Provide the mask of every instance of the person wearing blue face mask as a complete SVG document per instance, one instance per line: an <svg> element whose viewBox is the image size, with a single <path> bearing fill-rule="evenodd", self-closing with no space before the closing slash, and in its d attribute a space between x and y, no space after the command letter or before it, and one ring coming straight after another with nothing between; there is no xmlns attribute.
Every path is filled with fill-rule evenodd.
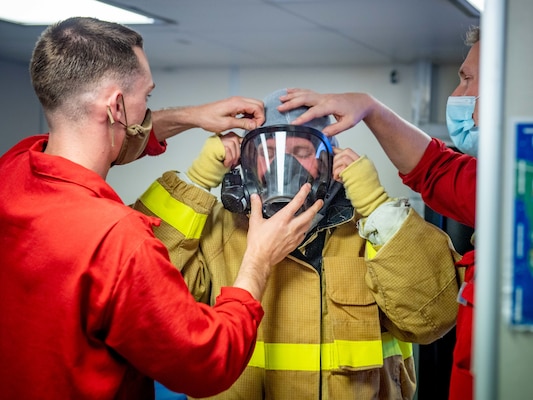
<svg viewBox="0 0 533 400"><path fill-rule="evenodd" d="M473 116L476 104L477 97L473 96L450 96L447 102L446 117L447 127L452 140L457 149L464 153L477 157L478 137L479 129L476 125Z"/></svg>
<svg viewBox="0 0 533 400"><path fill-rule="evenodd" d="M336 122L325 128L323 132L330 137L350 128L362 120L373 133L396 168L404 183L421 194L425 203L435 211L470 227L475 227L476 181L478 136L480 27L472 27L467 33L465 43L471 47L459 71L460 82L449 98L447 105L447 125L451 139L460 152L448 148L445 143L428 135L401 117L369 94L361 93L321 94L304 89L289 89L286 96L280 97L283 104L277 109L284 111L307 105L309 110L292 122L297 125L324 115L335 115ZM474 317L474 251L468 251L456 265L463 282L459 298L459 309L456 328L456 339L449 392L449 399L472 399L474 378L471 371L472 329Z"/></svg>

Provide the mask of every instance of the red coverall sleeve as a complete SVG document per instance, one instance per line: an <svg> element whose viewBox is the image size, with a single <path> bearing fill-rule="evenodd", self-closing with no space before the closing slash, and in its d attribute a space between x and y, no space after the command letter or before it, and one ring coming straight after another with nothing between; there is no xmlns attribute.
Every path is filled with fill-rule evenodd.
<svg viewBox="0 0 533 400"><path fill-rule="evenodd" d="M196 397L204 397L213 395L229 388L244 370L253 352L258 326L263 316L263 308L247 291L231 287L224 288L213 307L195 301L178 270L169 262L167 248L152 235L143 241L119 272L109 307L110 325L106 343L130 362L140 371L160 382L172 390ZM126 227L131 238L131 227ZM122 231L123 237L129 237Z"/></svg>
<svg viewBox="0 0 533 400"><path fill-rule="evenodd" d="M159 143L157 139L155 136L153 129L152 129L150 133L149 139L145 149L142 154L140 158L146 155L152 156L157 155L159 155L165 152L166 150L167 145L166 141L160 142Z"/></svg>
<svg viewBox="0 0 533 400"><path fill-rule="evenodd" d="M461 223L471 227L475 227L476 180L477 160L473 157L456 152L449 148L440 140L433 138L417 166L408 174L399 174L404 184L421 194L423 200L433 210L445 216L450 217Z"/></svg>

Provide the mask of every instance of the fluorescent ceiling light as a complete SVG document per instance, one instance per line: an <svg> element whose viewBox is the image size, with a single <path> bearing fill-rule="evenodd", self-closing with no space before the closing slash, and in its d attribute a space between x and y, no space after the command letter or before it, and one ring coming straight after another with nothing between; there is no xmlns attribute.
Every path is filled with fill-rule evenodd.
<svg viewBox="0 0 533 400"><path fill-rule="evenodd" d="M9 3L9 7L5 6L1 7L0 12L0 19L19 24L28 25L49 25L61 20L77 16L88 17L92 17L107 21L125 24L152 24L157 21L153 18L144 15L95 0L16 0Z"/></svg>
<svg viewBox="0 0 533 400"><path fill-rule="evenodd" d="M479 11L480 13L483 12L484 8L484 0L467 0L468 2L469 3Z"/></svg>
<svg viewBox="0 0 533 400"><path fill-rule="evenodd" d="M479 18L483 11L483 7L485 3L485 0L450 0L454 5L468 16L475 18Z"/></svg>
<svg viewBox="0 0 533 400"><path fill-rule="evenodd" d="M462 11L467 15L473 17L479 18L481 13L483 12L485 0L449 0L453 3Z"/></svg>

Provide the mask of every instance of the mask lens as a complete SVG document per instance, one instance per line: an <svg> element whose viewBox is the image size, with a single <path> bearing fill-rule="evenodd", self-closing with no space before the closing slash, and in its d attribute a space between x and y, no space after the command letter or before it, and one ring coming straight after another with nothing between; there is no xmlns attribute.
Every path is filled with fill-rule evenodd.
<svg viewBox="0 0 533 400"><path fill-rule="evenodd" d="M308 182L312 184L311 202L307 202L300 212L317 199L318 188L328 187L331 177L332 151L326 137L318 131L308 127L287 126L260 128L249 133L243 142L241 150L241 166L246 180L245 185L255 187L263 202L263 210L266 216L272 216L292 200L301 187Z"/></svg>

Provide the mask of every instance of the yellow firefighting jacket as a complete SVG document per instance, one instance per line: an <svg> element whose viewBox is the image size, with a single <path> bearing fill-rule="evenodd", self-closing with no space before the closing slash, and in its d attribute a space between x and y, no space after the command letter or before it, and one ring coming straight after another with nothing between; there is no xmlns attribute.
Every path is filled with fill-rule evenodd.
<svg viewBox="0 0 533 400"><path fill-rule="evenodd" d="M356 223L357 213L326 226L323 230L322 262L318 270L305 259L317 235L273 268L262 302L266 314L259 328L255 350L246 370L230 389L214 398L219 399L270 399L274 400L295 399L411 399L415 389L415 375L411 342L428 343L447 333L455 323L458 286L454 263L457 256L445 234L437 228L427 223L412 210L400 230L370 259L367 253L373 251L358 234ZM163 219L154 232L167 245L172 262L179 267L192 293L198 301L213 304L222 287L233 285L245 251L248 217L226 211L213 195L179 179L175 172L167 172L151 186L135 204L136 209ZM204 381L209 385L209 370Z"/></svg>

